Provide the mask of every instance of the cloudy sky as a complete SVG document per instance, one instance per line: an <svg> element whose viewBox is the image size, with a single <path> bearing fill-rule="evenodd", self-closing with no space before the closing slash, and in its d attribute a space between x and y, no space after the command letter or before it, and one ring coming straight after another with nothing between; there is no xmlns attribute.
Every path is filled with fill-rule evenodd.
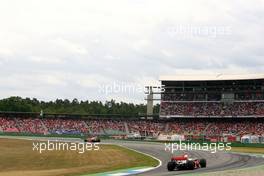
<svg viewBox="0 0 264 176"><path fill-rule="evenodd" d="M160 75L184 74L247 73L264 73L264 0L251 1L245 0L148 0L25 0L0 0L0 99L11 96L34 97L44 100L53 100L57 98L76 98L84 100L105 100L113 98L119 101L144 102L144 94L140 91L145 84L155 84ZM126 84L134 88L127 91Z"/></svg>

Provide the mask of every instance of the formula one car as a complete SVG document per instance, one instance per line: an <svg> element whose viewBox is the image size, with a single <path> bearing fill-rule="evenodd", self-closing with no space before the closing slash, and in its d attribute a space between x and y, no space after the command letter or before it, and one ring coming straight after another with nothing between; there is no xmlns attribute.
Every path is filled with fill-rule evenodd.
<svg viewBox="0 0 264 176"><path fill-rule="evenodd" d="M84 141L84 142L88 142L95 143L100 142L100 138L96 136L94 137L87 137Z"/></svg>
<svg viewBox="0 0 264 176"><path fill-rule="evenodd" d="M193 159L188 157L188 155L183 155L181 156L175 156L170 159L172 160L168 162L167 167L168 171L173 171L177 169L178 170L191 170L199 168L205 168L206 166L206 160L204 159Z"/></svg>

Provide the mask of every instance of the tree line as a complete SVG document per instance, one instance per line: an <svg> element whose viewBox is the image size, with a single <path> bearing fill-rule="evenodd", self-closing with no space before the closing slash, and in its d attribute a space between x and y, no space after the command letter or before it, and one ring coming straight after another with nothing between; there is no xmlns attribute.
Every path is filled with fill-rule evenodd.
<svg viewBox="0 0 264 176"><path fill-rule="evenodd" d="M117 102L114 100L104 102L98 101L79 101L78 99L74 99L71 101L67 99L58 99L54 101L40 101L35 98L9 97L10 98L0 99L0 111L21 112L40 112L42 109L46 113L57 113L80 114L108 114L131 115L138 115L146 113L146 104L138 104L122 102ZM159 113L159 106L158 104L154 106L154 114Z"/></svg>

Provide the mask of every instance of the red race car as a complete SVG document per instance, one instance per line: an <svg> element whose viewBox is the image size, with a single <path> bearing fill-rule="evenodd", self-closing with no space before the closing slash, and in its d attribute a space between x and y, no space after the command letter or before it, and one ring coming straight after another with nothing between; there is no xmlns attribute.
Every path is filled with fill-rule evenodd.
<svg viewBox="0 0 264 176"><path fill-rule="evenodd" d="M178 170L191 170L199 168L205 168L206 166L206 160L204 159L195 159L189 158L187 154L180 156L175 156L170 159L172 160L168 162L167 167L168 171L173 171L177 169Z"/></svg>
<svg viewBox="0 0 264 176"><path fill-rule="evenodd" d="M84 141L84 142L97 143L101 141L99 137L95 136L96 137L87 137Z"/></svg>

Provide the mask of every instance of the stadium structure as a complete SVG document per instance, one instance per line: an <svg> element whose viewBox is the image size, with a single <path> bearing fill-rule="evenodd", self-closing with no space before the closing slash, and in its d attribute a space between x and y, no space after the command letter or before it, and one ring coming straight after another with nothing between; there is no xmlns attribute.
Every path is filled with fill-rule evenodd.
<svg viewBox="0 0 264 176"><path fill-rule="evenodd" d="M230 118L239 117L263 117L263 104L264 79L264 75L226 75L220 74L215 76L165 76L161 77L161 83L165 88L165 92L161 94L161 101L160 118L168 117L166 118L181 117L232 117Z"/></svg>
<svg viewBox="0 0 264 176"><path fill-rule="evenodd" d="M226 75L220 74L218 75L197 76L199 75L185 76L181 75L175 76L160 76L161 87L165 90L156 92L151 89L148 95L147 111L146 115L124 117L117 115L91 115L55 114L23 113L1 112L0 117L0 133L9 133L52 135L80 135L107 136L113 138L148 138L160 140L197 140L254 143L264 143L263 137L264 133L264 74L244 75ZM160 110L159 114L153 114L153 101L158 100L153 98L155 94L160 94Z"/></svg>
<svg viewBox="0 0 264 176"><path fill-rule="evenodd" d="M187 173L208 172L224 171L223 175L227 174L230 169L232 174L238 169L238 175L252 175L250 170L255 170L254 165L263 168L264 160L263 155L254 152L263 150L264 140L264 75L257 75L227 75L205 76L161 76L159 86L147 86L147 110L145 114L134 115L102 114L49 114L44 112L36 113L0 112L0 136L4 150L12 145L14 147L3 156L2 164L7 162L14 150L20 150L19 157L24 153L24 156L33 155L34 158L27 160L27 164L38 163L40 155L31 148L31 140L48 141L71 142L75 141L79 144L98 142L102 140L101 146L105 147L104 142L112 144L110 149L103 148L99 153L95 151L86 155L81 155L74 152L61 151L47 154L40 168L31 172L22 170L6 172L12 175L23 175L27 172L31 175L40 175L43 171L43 166L47 168L49 175L55 175L58 170L64 173L74 175L97 173L101 175L163 175L175 175L174 170L179 174ZM175 151L181 155L171 156L175 144L189 144L211 146L224 146L229 144L231 151L219 151L215 148L209 148L204 151L198 150ZM121 167L121 162L134 161L137 154L142 154L136 162L136 166L141 162L140 167L129 166L122 166L122 170L115 170L116 166ZM88 161L81 167L76 167L76 163L68 165L75 169L60 169L57 165L68 168L64 161L72 162L77 161L81 163ZM153 105L156 100L160 103L160 114L153 114ZM113 162L117 152L121 152L129 148L117 162ZM103 171L99 169L93 170L95 168L109 166L109 163L114 163L109 168ZM249 168L248 174L241 174L240 170ZM53 170L46 163L56 163ZM263 170L259 169L255 175L263 175ZM250 151L255 153L232 153L241 151L246 152ZM13 170L13 160L9 160L10 164ZM162 142L147 142L150 141L164 141L166 148ZM142 158L149 156L147 163ZM84 166L89 166L86 171L82 170ZM148 164L151 157L154 164ZM105 162L106 157L112 162ZM128 161L127 157L134 157ZM206 164L202 167L201 161ZM13 157L17 158L15 151ZM24 157L22 163L24 168ZM101 162L96 161L104 161L105 165ZM181 156L186 156L183 160ZM52 153L54 157L50 158Z"/></svg>
<svg viewBox="0 0 264 176"><path fill-rule="evenodd" d="M226 141L259 142L263 142L264 98L264 74L232 75L219 74L217 75L187 75L165 76L160 76L162 91L151 92L147 99L148 103L148 115L152 114L152 106L155 94L160 94L160 113L159 115L160 121L166 121L165 133L169 133L181 135L192 140L196 138L201 139L207 139L211 141Z"/></svg>

